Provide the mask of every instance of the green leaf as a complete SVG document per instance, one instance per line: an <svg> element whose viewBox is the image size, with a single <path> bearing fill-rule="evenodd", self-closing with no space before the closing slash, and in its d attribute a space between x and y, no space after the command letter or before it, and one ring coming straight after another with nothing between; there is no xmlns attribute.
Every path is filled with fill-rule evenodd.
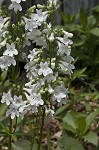
<svg viewBox="0 0 99 150"><path fill-rule="evenodd" d="M58 109L57 110L54 115L55 116L59 115L60 114L64 111L65 111L68 106L64 105L66 106L62 106Z"/></svg>
<svg viewBox="0 0 99 150"><path fill-rule="evenodd" d="M99 28L97 27L95 28L90 30L89 32L94 35L99 37Z"/></svg>
<svg viewBox="0 0 99 150"><path fill-rule="evenodd" d="M89 128L91 124L94 120L95 118L99 113L99 109L96 110L96 111L89 114L86 119L86 128L84 132L86 133Z"/></svg>
<svg viewBox="0 0 99 150"><path fill-rule="evenodd" d="M76 42L74 42L73 47L76 47L81 46L86 42L84 40L82 41L78 39L78 41Z"/></svg>
<svg viewBox="0 0 99 150"><path fill-rule="evenodd" d="M81 143L74 138L66 136L64 136L61 140L63 147L64 145L64 150L84 150L84 149Z"/></svg>
<svg viewBox="0 0 99 150"><path fill-rule="evenodd" d="M83 74L86 70L86 68L82 68L84 69L74 71L73 78L72 80L76 79L76 78L85 76L87 76Z"/></svg>
<svg viewBox="0 0 99 150"><path fill-rule="evenodd" d="M87 101L85 104L85 107L87 111L91 111L91 106Z"/></svg>
<svg viewBox="0 0 99 150"><path fill-rule="evenodd" d="M5 88L11 85L11 82L8 80L7 79L4 83L4 86Z"/></svg>
<svg viewBox="0 0 99 150"><path fill-rule="evenodd" d="M99 5L97 5L93 8L92 9L93 11L99 13Z"/></svg>
<svg viewBox="0 0 99 150"><path fill-rule="evenodd" d="M84 30L86 31L87 25L87 17L86 13L84 9L81 9L80 12L80 19L81 25L82 25Z"/></svg>
<svg viewBox="0 0 99 150"><path fill-rule="evenodd" d="M0 117L4 114L8 106L5 104L0 104Z"/></svg>
<svg viewBox="0 0 99 150"><path fill-rule="evenodd" d="M71 126L66 123L62 122L64 123L61 123L62 128L66 130L71 131L73 133L77 133L77 130L75 129Z"/></svg>
<svg viewBox="0 0 99 150"><path fill-rule="evenodd" d="M75 121L75 119L71 113L69 111L63 119L63 123L64 122L71 126L72 128L77 129L77 125Z"/></svg>
<svg viewBox="0 0 99 150"><path fill-rule="evenodd" d="M1 121L0 124L0 125L9 136L9 129L7 128L6 127Z"/></svg>
<svg viewBox="0 0 99 150"><path fill-rule="evenodd" d="M12 143L12 150L30 150L30 145L31 145L30 141L26 140L20 140L22 141L18 141L14 143Z"/></svg>
<svg viewBox="0 0 99 150"><path fill-rule="evenodd" d="M12 149L15 150L23 150L23 148L19 148L21 147L12 143Z"/></svg>
<svg viewBox="0 0 99 150"><path fill-rule="evenodd" d="M78 128L79 131L83 134L85 130L86 126L86 122L85 117L81 116L79 116L77 120Z"/></svg>
<svg viewBox="0 0 99 150"><path fill-rule="evenodd" d="M96 145L98 144L98 138L97 134L91 131L85 136L84 135L84 139L93 144Z"/></svg>
<svg viewBox="0 0 99 150"><path fill-rule="evenodd" d="M4 81L6 79L7 75L7 71L5 71L1 74L0 79L2 81Z"/></svg>

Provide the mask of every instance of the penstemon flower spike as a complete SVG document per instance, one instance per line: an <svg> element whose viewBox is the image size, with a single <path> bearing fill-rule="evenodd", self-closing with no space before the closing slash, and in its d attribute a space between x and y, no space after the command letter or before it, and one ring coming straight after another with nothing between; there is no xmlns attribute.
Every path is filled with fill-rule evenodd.
<svg viewBox="0 0 99 150"><path fill-rule="evenodd" d="M70 56L71 52L71 46L73 43L71 39L73 35L67 32L62 29L53 28L53 24L49 21L50 16L55 9L59 7L59 0L47 0L47 6L36 5L38 6L38 8L34 7L31 11L28 13L16 19L17 22L13 23L11 22L11 18L7 17L0 16L0 46L1 50L0 63L0 67L3 72L5 70L9 72L14 76L15 74L13 67L17 70L19 68L17 66L20 60L24 60L25 64L24 68L26 73L26 77L27 79L25 85L16 85L18 84L16 80L17 79L18 71L15 80L11 80L12 84L16 86L14 90L13 85L8 92L4 92L0 103L5 103L8 107L6 112L6 116L10 116L11 119L15 119L16 117L20 117L24 118L25 115L30 111L36 114L40 113L43 114L42 124L44 121L45 114L50 114L45 117L49 116L53 118L56 104L58 106L66 104L68 97L68 92L69 94L68 88L65 87L65 84L61 77L61 74L65 76L67 75L71 77L71 75L73 72L74 66L71 62L75 60ZM7 9L11 10L13 9L16 15L21 14L22 8L21 4L27 0L11 0L11 3ZM28 50L28 55L25 51L26 47ZM35 46L32 50L31 48L34 43ZM39 150L39 145L37 149ZM0 5L3 2L1 1ZM41 130L42 133L42 127Z"/></svg>

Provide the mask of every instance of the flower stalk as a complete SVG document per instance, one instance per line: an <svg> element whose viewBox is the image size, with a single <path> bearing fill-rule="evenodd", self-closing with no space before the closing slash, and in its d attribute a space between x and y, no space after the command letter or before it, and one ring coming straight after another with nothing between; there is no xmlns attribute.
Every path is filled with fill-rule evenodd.
<svg viewBox="0 0 99 150"><path fill-rule="evenodd" d="M40 132L40 136L38 144L38 146L37 150L40 150L41 143L42 135L43 128L44 124L45 112L45 108L43 108L42 120L41 125Z"/></svg>
<svg viewBox="0 0 99 150"><path fill-rule="evenodd" d="M10 121L9 130L9 141L8 146L8 150L11 150L11 144L12 134L11 136L12 132L12 119L10 117Z"/></svg>

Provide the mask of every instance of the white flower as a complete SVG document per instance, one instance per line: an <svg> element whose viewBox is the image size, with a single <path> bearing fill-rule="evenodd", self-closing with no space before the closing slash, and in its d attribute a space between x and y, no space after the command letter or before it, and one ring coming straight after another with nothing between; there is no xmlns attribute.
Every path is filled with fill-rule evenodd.
<svg viewBox="0 0 99 150"><path fill-rule="evenodd" d="M18 53L18 52L15 48L15 44L13 42L11 45L8 43L6 44L7 50L4 50L6 51L2 54L4 55L8 56L6 55L13 57L13 55L17 55Z"/></svg>
<svg viewBox="0 0 99 150"><path fill-rule="evenodd" d="M17 105L13 104L12 103L6 113L7 117L8 116L10 115L12 120L13 119L17 116L18 118L19 116L19 112L18 108L19 108Z"/></svg>
<svg viewBox="0 0 99 150"><path fill-rule="evenodd" d="M54 91L49 83L48 87L48 91L51 95Z"/></svg>
<svg viewBox="0 0 99 150"><path fill-rule="evenodd" d="M63 43L67 46L74 44L73 43L73 41L67 38L69 37L65 34L63 38Z"/></svg>
<svg viewBox="0 0 99 150"><path fill-rule="evenodd" d="M25 0L11 0L11 2L21 3L21 1L27 1Z"/></svg>
<svg viewBox="0 0 99 150"><path fill-rule="evenodd" d="M40 93L36 94L38 93L33 93L30 95L28 95L25 91L25 95L27 99L29 102L29 104L34 106L39 107L39 106L44 104L43 99L42 101Z"/></svg>
<svg viewBox="0 0 99 150"><path fill-rule="evenodd" d="M9 90L8 93L3 93L2 100L1 98L1 103L6 103L6 105L10 105L10 104L13 100L12 96L11 95L11 90Z"/></svg>
<svg viewBox="0 0 99 150"><path fill-rule="evenodd" d="M31 110L33 114L34 113L38 112L38 111L37 107L33 105L29 105L28 108L28 110Z"/></svg>
<svg viewBox="0 0 99 150"><path fill-rule="evenodd" d="M55 38L54 37L54 33L51 33L50 37L47 39L51 42L53 42Z"/></svg>
<svg viewBox="0 0 99 150"><path fill-rule="evenodd" d="M14 98L12 99L14 99L12 103L17 105L19 108L23 103L22 96L21 95L19 96L14 95Z"/></svg>
<svg viewBox="0 0 99 150"><path fill-rule="evenodd" d="M61 37L56 37L57 40L61 42L59 43L62 43L68 47L68 46L73 44L73 41L69 39L68 39L66 35L65 34L63 38Z"/></svg>
<svg viewBox="0 0 99 150"><path fill-rule="evenodd" d="M58 1L60 0L48 0L48 8L49 10L51 6L53 10L53 6L57 9L59 5L58 6Z"/></svg>
<svg viewBox="0 0 99 150"><path fill-rule="evenodd" d="M59 64L63 73L70 75L74 72L71 70L75 68L74 65L63 61L62 61L60 61L60 64Z"/></svg>
<svg viewBox="0 0 99 150"><path fill-rule="evenodd" d="M57 1L58 0L49 0L50 5L54 4L55 5L56 5Z"/></svg>
<svg viewBox="0 0 99 150"><path fill-rule="evenodd" d="M29 79L30 80L34 79L32 78L37 78L38 74L38 69L37 71L36 65L34 61L30 61L30 62L26 64L24 68L26 69L26 72L28 72L27 76Z"/></svg>
<svg viewBox="0 0 99 150"><path fill-rule="evenodd" d="M63 31L63 32L67 38L72 38L73 36L73 34L68 32L64 30Z"/></svg>
<svg viewBox="0 0 99 150"><path fill-rule="evenodd" d="M14 9L15 12L20 11L22 11L22 8L20 4L15 2L12 2L12 4L10 4L8 8L10 9Z"/></svg>
<svg viewBox="0 0 99 150"><path fill-rule="evenodd" d="M31 40L35 40L37 37L41 35L41 33L38 29L34 29L30 32L27 32L26 34L26 38Z"/></svg>
<svg viewBox="0 0 99 150"><path fill-rule="evenodd" d="M46 76L53 73L52 69L48 67L48 63L46 61L45 63L41 62L40 65L40 69L38 71L38 75L42 75L42 73L45 77Z"/></svg>
<svg viewBox="0 0 99 150"><path fill-rule="evenodd" d="M34 84L33 85L31 81L25 84L26 88L23 88L25 91L31 95L32 93L36 93L40 90L38 89L41 88L41 84L38 82L37 82Z"/></svg>
<svg viewBox="0 0 99 150"><path fill-rule="evenodd" d="M56 79L58 75L58 73L54 74L56 75L50 74L44 77L44 82L50 83L56 81Z"/></svg>
<svg viewBox="0 0 99 150"><path fill-rule="evenodd" d="M75 60L74 59L72 56L65 56L63 58L62 56L62 60L65 62L70 63Z"/></svg>
<svg viewBox="0 0 99 150"><path fill-rule="evenodd" d="M16 64L16 62L14 58L10 56L1 56L0 59L0 67L2 70L6 70L7 71L9 66L11 66L11 63L14 67Z"/></svg>
<svg viewBox="0 0 99 150"><path fill-rule="evenodd" d="M39 51L35 51L35 49L32 49L34 50L30 51L30 55L29 53L28 58L31 60L29 61L33 61L34 57L39 53Z"/></svg>
<svg viewBox="0 0 99 150"><path fill-rule="evenodd" d="M39 46L43 46L45 48L47 46L46 39L43 37L38 37L32 42L35 43L36 41L36 45Z"/></svg>
<svg viewBox="0 0 99 150"><path fill-rule="evenodd" d="M58 42L59 49L58 50L58 54L63 55L61 56L65 55L63 54L70 55L71 51L71 49L63 44L63 43Z"/></svg>
<svg viewBox="0 0 99 150"><path fill-rule="evenodd" d="M40 10L36 9L37 15L37 19L39 23L45 22L46 20L48 15L48 11L41 12L43 11L40 9L38 9Z"/></svg>
<svg viewBox="0 0 99 150"><path fill-rule="evenodd" d="M67 99L68 89L65 88L64 84L60 85L62 86L56 86L54 89L54 93L52 97L52 101L58 100L56 101L60 103L62 99L66 98L64 99L66 100Z"/></svg>
<svg viewBox="0 0 99 150"><path fill-rule="evenodd" d="M34 20L35 17L36 19L36 15L35 14L33 20L31 17L31 19L27 19L25 16L24 18L26 25L25 26L25 30L34 31L32 30L38 28L39 25L40 27L40 22L39 24L37 20Z"/></svg>

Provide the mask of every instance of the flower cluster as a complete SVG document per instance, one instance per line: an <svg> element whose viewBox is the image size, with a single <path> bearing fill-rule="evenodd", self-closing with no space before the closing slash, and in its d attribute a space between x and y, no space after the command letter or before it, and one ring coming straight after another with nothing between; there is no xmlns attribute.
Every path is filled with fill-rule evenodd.
<svg viewBox="0 0 99 150"><path fill-rule="evenodd" d="M13 92L13 88L8 91L8 93L4 93L0 102L5 103L8 105L8 109L6 113L8 117L10 115L13 120L15 116L19 117L23 117L27 112L31 110L33 114L39 112L39 108L45 108L46 112L53 112L53 106L56 105L60 106L66 103L68 96L69 91L66 87L61 75L70 76L73 72L74 66L71 61L75 60L70 56L71 50L71 46L73 43L71 39L70 39L73 35L67 32L62 29L53 28L52 22L45 21L50 17L52 9L58 8L58 0L48 0L47 5L47 9L38 5L39 8L35 9L31 14L22 17L22 27L20 23L20 28L22 28L24 32L21 36L21 33L17 34L16 38L14 37L15 40L6 39L6 43L4 47L2 55L0 58L0 68L7 71L11 65L16 66L16 60L17 56L22 58L23 49L26 47L29 47L28 55L24 57L26 63L25 67L26 73L26 77L28 78L28 82L21 88L21 93ZM21 4L20 6L21 1L27 1L25 0L10 0L12 2L8 9L14 9L15 12L22 10ZM19 31L19 23L16 29L11 28L11 31L14 30ZM37 47L30 50L32 43ZM6 21L2 20L5 22L1 26L1 30L4 25ZM17 33L15 32L13 31L13 33ZM52 114L54 113L49 113Z"/></svg>
<svg viewBox="0 0 99 150"><path fill-rule="evenodd" d="M19 11L23 11L22 10L21 4L20 6L21 1L27 1L25 0L11 0L11 4L9 5L9 9L14 9L15 12Z"/></svg>

